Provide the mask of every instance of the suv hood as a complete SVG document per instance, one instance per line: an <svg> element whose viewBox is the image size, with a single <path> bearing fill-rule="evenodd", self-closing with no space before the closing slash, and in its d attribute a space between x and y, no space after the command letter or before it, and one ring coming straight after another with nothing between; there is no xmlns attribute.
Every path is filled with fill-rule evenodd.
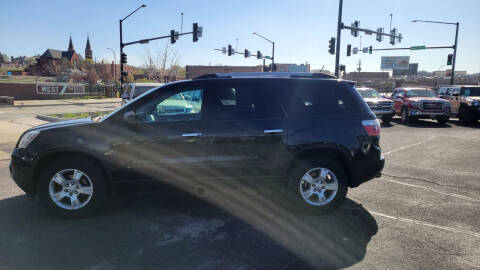
<svg viewBox="0 0 480 270"><path fill-rule="evenodd" d="M379 97L381 98L364 98L364 101L367 102L373 103L382 102L392 102L392 100L385 98Z"/></svg>
<svg viewBox="0 0 480 270"><path fill-rule="evenodd" d="M45 124L31 128L30 130L42 130L55 128L68 126L72 126L86 124L90 124L95 122L90 118L83 118L81 119L67 120L65 121L55 122L47 124Z"/></svg>

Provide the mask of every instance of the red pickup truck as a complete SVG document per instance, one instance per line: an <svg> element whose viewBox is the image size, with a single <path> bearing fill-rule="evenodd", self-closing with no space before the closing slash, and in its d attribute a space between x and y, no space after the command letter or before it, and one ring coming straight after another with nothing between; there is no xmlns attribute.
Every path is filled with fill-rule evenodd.
<svg viewBox="0 0 480 270"><path fill-rule="evenodd" d="M413 88L396 88L391 95L391 99L393 100L395 112L401 116L401 122L408 122L414 119L423 119L428 118L437 120L439 124L444 124L449 121L450 109L450 104L447 100L436 97L435 93L430 89L422 87L417 87Z"/></svg>

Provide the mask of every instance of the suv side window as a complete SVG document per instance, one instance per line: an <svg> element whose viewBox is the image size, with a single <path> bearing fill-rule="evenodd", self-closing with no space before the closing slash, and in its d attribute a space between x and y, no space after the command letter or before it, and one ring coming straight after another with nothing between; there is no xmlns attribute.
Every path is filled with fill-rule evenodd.
<svg viewBox="0 0 480 270"><path fill-rule="evenodd" d="M200 120L201 116L203 93L203 89L179 89L174 91L169 91L166 93L161 93L153 97L152 100L140 106L135 109L135 117L136 121L145 123L164 122L189 121Z"/></svg>
<svg viewBox="0 0 480 270"><path fill-rule="evenodd" d="M346 86L327 82L309 81L303 80L299 80L288 83L288 89L284 89L282 95L282 101L288 113L294 115L308 115L331 114L358 112L360 108L354 100L354 96L350 93Z"/></svg>
<svg viewBox="0 0 480 270"><path fill-rule="evenodd" d="M232 120L252 119L271 118L277 118L285 116L282 109L275 96L271 94L269 90L264 87L263 84L250 82L231 82L219 84L208 90L208 101L207 108L209 113L208 114L207 119Z"/></svg>

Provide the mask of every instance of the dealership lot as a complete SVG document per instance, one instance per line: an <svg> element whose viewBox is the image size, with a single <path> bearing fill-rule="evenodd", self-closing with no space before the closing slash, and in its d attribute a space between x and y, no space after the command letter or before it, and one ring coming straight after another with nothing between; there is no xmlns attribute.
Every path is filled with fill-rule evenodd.
<svg viewBox="0 0 480 270"><path fill-rule="evenodd" d="M21 132L30 126L42 123L34 118L36 113L92 110L111 109L115 104L71 104L59 106L40 103L35 107L5 107L0 109L0 184L0 269L35 269L139 269L303 269L311 265L318 268L388 269L434 269L480 269L480 172L479 165L480 125L462 127L454 120L443 127L429 120L403 125L396 118L392 125L382 127L381 145L387 162L382 176L349 191L349 199L337 213L322 216L312 211L302 211L290 206L282 191L273 188L274 183L252 179L241 184L227 179L218 184L218 190L195 190L196 196L162 186L125 186L111 198L109 206L103 213L82 220L66 220L51 217L38 210L12 181L8 172L8 156Z"/></svg>

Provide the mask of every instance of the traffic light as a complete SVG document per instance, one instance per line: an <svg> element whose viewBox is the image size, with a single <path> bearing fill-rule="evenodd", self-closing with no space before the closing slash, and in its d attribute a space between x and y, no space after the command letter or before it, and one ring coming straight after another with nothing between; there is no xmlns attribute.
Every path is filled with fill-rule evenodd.
<svg viewBox="0 0 480 270"><path fill-rule="evenodd" d="M368 50L369 54L372 54L373 50L373 47L371 46L369 46Z"/></svg>
<svg viewBox="0 0 480 270"><path fill-rule="evenodd" d="M383 40L383 37L381 33L383 33L383 28L377 28L377 32L378 32L376 35L376 39L379 43L380 42Z"/></svg>
<svg viewBox="0 0 480 270"><path fill-rule="evenodd" d="M202 37L203 27L199 27L198 24L199 23L193 23L193 42L197 42L199 37Z"/></svg>
<svg viewBox="0 0 480 270"><path fill-rule="evenodd" d="M232 56L230 55L234 54L234 52L231 45L228 45L228 56Z"/></svg>
<svg viewBox="0 0 480 270"><path fill-rule="evenodd" d="M122 53L121 56L121 63L126 64L127 62L127 55L124 53Z"/></svg>
<svg viewBox="0 0 480 270"><path fill-rule="evenodd" d="M176 31L172 30L170 32L170 38L171 44L174 44L176 41L175 36L175 32Z"/></svg>
<svg viewBox="0 0 480 270"><path fill-rule="evenodd" d="M336 39L333 37L332 37L329 42L329 53L333 55L334 53L335 55L335 43Z"/></svg>
<svg viewBox="0 0 480 270"><path fill-rule="evenodd" d="M257 58L258 59L262 59L263 56L261 52L259 51L257 51L257 56L256 54Z"/></svg>
<svg viewBox="0 0 480 270"><path fill-rule="evenodd" d="M453 61L453 54L449 54L447 58L447 65L452 65Z"/></svg>
<svg viewBox="0 0 480 270"><path fill-rule="evenodd" d="M350 25L355 28L359 28L360 24L360 22L359 21L356 21ZM354 37L358 37L358 30L353 30L352 28L351 33Z"/></svg>
<svg viewBox="0 0 480 270"><path fill-rule="evenodd" d="M396 37L395 38L397 31L396 27L395 29L394 27L390 32L390 43L391 45L395 45L395 41Z"/></svg>
<svg viewBox="0 0 480 270"><path fill-rule="evenodd" d="M244 51L244 56L245 58L250 57L250 51L246 49Z"/></svg>
<svg viewBox="0 0 480 270"><path fill-rule="evenodd" d="M350 56L351 56L351 44L348 44L347 47L347 57Z"/></svg>

